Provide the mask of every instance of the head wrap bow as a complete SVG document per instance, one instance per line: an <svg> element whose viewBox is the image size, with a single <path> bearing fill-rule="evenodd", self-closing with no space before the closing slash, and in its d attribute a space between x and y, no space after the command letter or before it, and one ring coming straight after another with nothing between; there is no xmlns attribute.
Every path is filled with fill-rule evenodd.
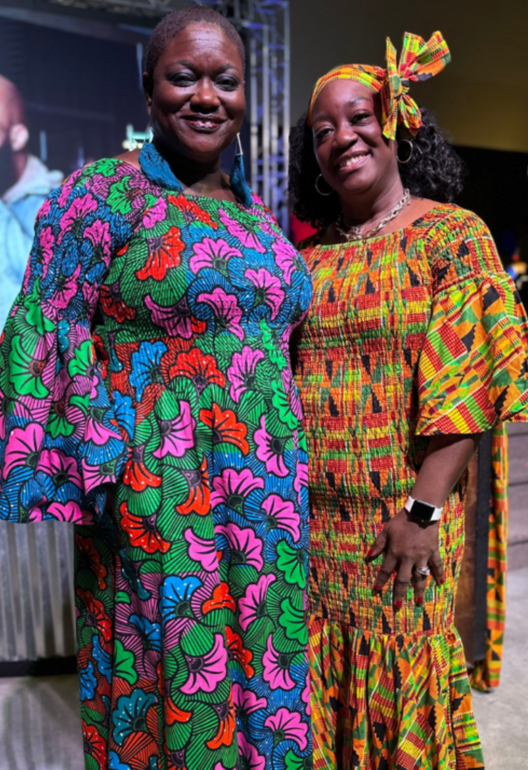
<svg viewBox="0 0 528 770"><path fill-rule="evenodd" d="M382 109L382 120L383 134L390 139L395 139L398 124L403 123L414 136L422 125L421 113L416 103L409 95L410 81L426 80L440 72L452 59L447 45L440 32L435 32L426 43L422 37L405 32L399 66L396 60L396 50L388 37L386 43L387 69L366 65L343 65L332 70L318 80L314 88L308 113L308 124L311 125L313 107L321 92L328 83L338 79L355 80L380 93Z"/></svg>

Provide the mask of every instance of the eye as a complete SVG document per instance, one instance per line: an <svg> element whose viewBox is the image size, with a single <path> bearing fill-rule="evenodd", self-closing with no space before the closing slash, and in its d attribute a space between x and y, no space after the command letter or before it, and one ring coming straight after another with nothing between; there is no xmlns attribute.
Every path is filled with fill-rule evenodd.
<svg viewBox="0 0 528 770"><path fill-rule="evenodd" d="M358 123L365 122L371 117L372 113L367 111L361 111L363 112L355 113L351 119L351 123L357 124Z"/></svg>
<svg viewBox="0 0 528 770"><path fill-rule="evenodd" d="M196 82L196 78L194 74L190 72L180 72L169 75L168 79L175 85L183 87L190 85Z"/></svg>
<svg viewBox="0 0 528 770"><path fill-rule="evenodd" d="M222 75L216 79L216 85L223 90L231 91L236 89L240 84L239 80L232 76L226 75Z"/></svg>
<svg viewBox="0 0 528 770"><path fill-rule="evenodd" d="M315 139L316 143L320 143L330 132L332 130L328 127L324 128L322 128L316 131L315 134Z"/></svg>

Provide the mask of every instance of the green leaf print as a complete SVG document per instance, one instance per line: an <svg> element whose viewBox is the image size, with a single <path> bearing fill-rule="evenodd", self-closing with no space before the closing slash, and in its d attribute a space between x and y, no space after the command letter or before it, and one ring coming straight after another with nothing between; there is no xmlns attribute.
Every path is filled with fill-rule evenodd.
<svg viewBox="0 0 528 770"><path fill-rule="evenodd" d="M270 360L281 370L287 366L287 362L283 354L280 346L281 342L280 337L275 330L271 329L265 321L261 319L260 326L262 337L262 343L264 347L268 352Z"/></svg>
<svg viewBox="0 0 528 770"><path fill-rule="evenodd" d="M308 641L308 632L303 610L294 608L291 604L289 597L283 601L281 605L282 614L279 617L279 623L285 630L285 634L288 639L293 641L297 641L302 645L306 645Z"/></svg>
<svg viewBox="0 0 528 770"><path fill-rule="evenodd" d="M48 423L48 430L54 440L60 436L70 436L74 431L74 426L69 423L65 416L59 408L59 404L55 403L51 407Z"/></svg>
<svg viewBox="0 0 528 770"><path fill-rule="evenodd" d="M89 393L84 396L81 396L77 394L72 395L69 402L71 406L76 406L86 415L88 414L88 410L90 401L90 395Z"/></svg>
<svg viewBox="0 0 528 770"><path fill-rule="evenodd" d="M312 770L312 760L311 756L305 757L298 757L291 748L289 749L284 758L285 766L285 770Z"/></svg>
<svg viewBox="0 0 528 770"><path fill-rule="evenodd" d="M116 603L124 603L129 604L131 603L131 599L129 595L125 592L124 591L120 591L116 593Z"/></svg>
<svg viewBox="0 0 528 770"><path fill-rule="evenodd" d="M274 392L272 403L278 413L280 421L288 426L290 430L295 429L299 424L297 419L291 410L287 395L281 383L274 381L272 384L272 388Z"/></svg>
<svg viewBox="0 0 528 770"><path fill-rule="evenodd" d="M68 370L70 377L74 377L76 375L86 376L93 363L93 347L90 340L86 340L76 349L74 357L69 363Z"/></svg>
<svg viewBox="0 0 528 770"><path fill-rule="evenodd" d="M29 295L27 305L27 311L25 319L29 326L33 326L40 335L53 331L55 325L44 314L40 303L39 290L39 281L38 278L35 282L33 290L31 295Z"/></svg>
<svg viewBox="0 0 528 770"><path fill-rule="evenodd" d="M138 678L136 670L134 668L135 658L132 652L126 650L121 642L117 640L115 642L115 655L113 672L114 676L118 676L125 680L131 685L135 684Z"/></svg>
<svg viewBox="0 0 528 770"><path fill-rule="evenodd" d="M10 373L10 381L18 395L30 395L38 399L44 399L49 395L49 391L43 384L41 380L41 375L45 365L45 361L33 358L25 352L22 347L20 335L18 335L12 338L9 356L9 362L11 366Z"/></svg>
<svg viewBox="0 0 528 770"><path fill-rule="evenodd" d="M277 555L278 553L277 565L280 571L284 573L286 582L292 584L297 584L302 590L306 585L306 568L305 564L306 558L306 553L304 549L297 550L290 547L286 540L281 540L277 546Z"/></svg>
<svg viewBox="0 0 528 770"><path fill-rule="evenodd" d="M127 176L115 184L111 185L109 195L106 202L113 213L127 214L131 211L132 207L130 200L128 200L127 195L129 188L128 184L130 177Z"/></svg>

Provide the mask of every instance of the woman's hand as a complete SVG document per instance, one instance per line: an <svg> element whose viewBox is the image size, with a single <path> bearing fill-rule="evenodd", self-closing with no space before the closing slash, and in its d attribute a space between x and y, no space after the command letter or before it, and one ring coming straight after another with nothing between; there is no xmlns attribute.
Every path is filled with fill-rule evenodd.
<svg viewBox="0 0 528 770"><path fill-rule="evenodd" d="M395 611L400 610L406 598L409 585L413 585L416 604L422 605L428 576L422 572L429 569L439 584L444 583L443 566L439 551L439 521L424 525L413 520L403 508L385 527L376 539L374 544L366 558L366 562L371 562L381 554L385 554L383 562L379 568L373 590L381 591L394 572L396 572L393 600Z"/></svg>

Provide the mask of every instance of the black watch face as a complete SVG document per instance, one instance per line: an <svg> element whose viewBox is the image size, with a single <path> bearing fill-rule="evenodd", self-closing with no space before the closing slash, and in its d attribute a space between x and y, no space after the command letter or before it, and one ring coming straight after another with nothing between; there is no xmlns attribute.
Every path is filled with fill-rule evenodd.
<svg viewBox="0 0 528 770"><path fill-rule="evenodd" d="M434 506L418 500L414 500L413 504L410 512L413 517L421 521L426 522L430 522L435 510Z"/></svg>

